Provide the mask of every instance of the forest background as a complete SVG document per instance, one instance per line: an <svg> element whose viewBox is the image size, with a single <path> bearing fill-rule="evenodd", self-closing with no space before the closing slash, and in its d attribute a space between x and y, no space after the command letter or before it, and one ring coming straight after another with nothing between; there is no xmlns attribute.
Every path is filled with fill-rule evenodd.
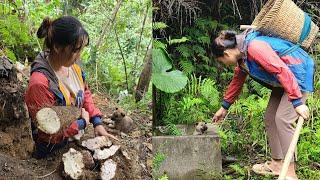
<svg viewBox="0 0 320 180"><path fill-rule="evenodd" d="M141 73L145 65L151 62L152 21L151 16L152 16L151 1L136 0L132 1L118 0L120 1L108 0L101 1L97 0L70 0L66 1L54 0L34 0L30 1L18 0L16 1L4 1L0 3L0 55L5 55L15 63L19 62L27 67L31 64L37 54L43 50L43 40L39 40L36 36L36 32L42 21L46 17L54 19L63 15L70 15L79 19L89 34L90 38L90 42L89 46L85 48L81 55L82 65L85 69L88 83L93 91L97 93L106 93L127 110L139 108L150 113L147 106L151 99L151 92L147 93L138 93L137 97L140 103L135 103L136 91ZM141 89L145 90L149 83L147 81ZM147 98L142 98L145 94Z"/></svg>
<svg viewBox="0 0 320 180"><path fill-rule="evenodd" d="M261 0L191 1L183 1L173 0L167 1L153 0L153 33L154 41L153 58L154 64L152 81L155 85L154 92L154 99L156 103L153 122L155 126L162 125L167 126L167 134L176 135L182 134L176 126L178 124L193 124L199 121L211 122L212 115L220 108L223 95L233 76L233 68L224 66L213 58L211 48L212 39L222 30L228 29L240 32L239 25L251 23L266 1ZM250 173L252 164L264 162L270 155L270 150L268 146L263 119L270 94L269 90L248 77L241 95L231 107L226 119L220 126L220 135L222 142L222 151L224 155L236 157L237 161L224 167L223 174L223 179L259 179L263 178ZM298 147L298 174L300 179L318 179L320 171L320 73L318 68L320 63L320 44L316 43L308 52L314 59L317 69L315 73L315 92L309 96L307 104L311 112L311 117L305 124L300 136ZM311 16L314 22L320 25L320 2L308 0L293 0L297 5ZM160 76L157 72L167 71L166 77ZM166 67L158 69L158 67Z"/></svg>

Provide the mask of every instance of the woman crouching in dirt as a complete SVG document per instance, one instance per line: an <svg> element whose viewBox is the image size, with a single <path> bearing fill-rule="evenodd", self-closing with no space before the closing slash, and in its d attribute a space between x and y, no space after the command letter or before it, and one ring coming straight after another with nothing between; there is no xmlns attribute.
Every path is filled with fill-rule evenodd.
<svg viewBox="0 0 320 180"><path fill-rule="evenodd" d="M253 166L253 171L259 174L267 175L265 174L279 175L282 164L295 130L292 124L297 120L299 115L306 119L309 117L309 110L305 103L307 96L307 92L313 92L314 61L303 49L299 48L286 54L281 54L286 50L295 45L294 44L282 39L264 36L258 31L248 30L239 35L231 31L224 31L213 41L213 51L216 56L216 59L226 65L236 65L234 72L234 76L224 96L222 106L215 114L213 118L213 122L218 122L224 119L230 106L236 99L240 93L245 80L248 75L261 84L273 90L265 113L265 123L271 154L272 160L262 164L257 164ZM294 158L292 158L287 174L288 178L297 179Z"/></svg>
<svg viewBox="0 0 320 180"><path fill-rule="evenodd" d="M93 123L95 135L100 136L110 136L102 125L101 114L100 110L96 108L93 102L91 93L86 84L84 75L78 63L82 49L89 43L89 38L88 34L81 24L76 18L69 16L64 16L52 21L48 18L44 19L37 32L37 38L45 38L44 42L46 49L37 56L31 67L31 75L28 87L25 95L25 99L32 121L32 133L36 146L33 155L36 158L43 158L50 154L57 149L64 147L68 142L69 137L76 135L81 130L85 129L89 123ZM55 134L51 135L45 133L35 127L36 113L43 107L48 107L50 106L77 106L82 109L82 114L80 119L76 119L65 129Z"/></svg>

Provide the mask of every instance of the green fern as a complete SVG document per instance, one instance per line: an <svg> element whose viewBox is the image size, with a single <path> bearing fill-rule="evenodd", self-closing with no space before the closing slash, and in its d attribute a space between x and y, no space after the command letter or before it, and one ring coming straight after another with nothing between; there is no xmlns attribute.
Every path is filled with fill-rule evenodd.
<svg viewBox="0 0 320 180"><path fill-rule="evenodd" d="M183 43L188 41L189 39L185 37L184 37L177 39L170 39L170 36L168 42L169 45Z"/></svg>
<svg viewBox="0 0 320 180"><path fill-rule="evenodd" d="M166 175L164 175L157 180L169 180L168 176Z"/></svg>
<svg viewBox="0 0 320 180"><path fill-rule="evenodd" d="M156 152L153 158L153 170L155 171L159 170L160 167L162 163L166 158L165 154L158 152Z"/></svg>
<svg viewBox="0 0 320 180"><path fill-rule="evenodd" d="M198 42L205 45L209 45L211 42L210 37L206 35L202 35L204 36L199 36L197 39Z"/></svg>
<svg viewBox="0 0 320 180"><path fill-rule="evenodd" d="M156 49L162 49L166 50L167 46L166 44L158 40L154 39L153 42L153 48Z"/></svg>
<svg viewBox="0 0 320 180"><path fill-rule="evenodd" d="M236 172L241 175L244 176L245 174L245 170L238 164L233 164L229 166L231 168Z"/></svg>
<svg viewBox="0 0 320 180"><path fill-rule="evenodd" d="M193 63L189 61L185 59L185 60L180 61L180 66L183 72L188 75L194 72L195 68L193 64L191 64Z"/></svg>
<svg viewBox="0 0 320 180"><path fill-rule="evenodd" d="M164 22L154 22L152 27L155 31L156 30L164 29L168 27Z"/></svg>
<svg viewBox="0 0 320 180"><path fill-rule="evenodd" d="M201 87L201 94L205 99L209 101L211 106L216 107L218 106L220 101L219 100L219 93L217 89L215 87L215 82L212 80L207 78L203 80L200 89Z"/></svg>
<svg viewBox="0 0 320 180"><path fill-rule="evenodd" d="M195 74L193 74L190 79L189 83L188 84L188 95L191 96L198 96L200 90L201 82L201 77L200 75L198 79Z"/></svg>
<svg viewBox="0 0 320 180"><path fill-rule="evenodd" d="M191 108L192 107L202 104L204 102L201 98L187 97L183 97L182 103L184 111L185 110L187 110Z"/></svg>
<svg viewBox="0 0 320 180"><path fill-rule="evenodd" d="M27 43L31 40L28 31L29 29L24 23L20 22L20 21L17 16L13 15L9 15L2 19L0 19L0 37L5 45L10 47L22 44L26 44Z"/></svg>
<svg viewBox="0 0 320 180"><path fill-rule="evenodd" d="M196 21L196 27L197 27L202 30L205 31L209 31L216 30L216 28L217 28L219 24L218 21L209 19L199 18Z"/></svg>
<svg viewBox="0 0 320 180"><path fill-rule="evenodd" d="M215 67L209 67L211 66L207 65L210 61L209 57L208 57L205 55L199 55L201 58L206 64L205 63L203 67L205 67L203 68L209 71L211 69Z"/></svg>
<svg viewBox="0 0 320 180"><path fill-rule="evenodd" d="M168 123L166 126L167 130L168 130L168 134L170 135L177 136L181 136L182 135L182 131L178 128L177 127L176 125L172 123Z"/></svg>
<svg viewBox="0 0 320 180"><path fill-rule="evenodd" d="M194 45L192 48L192 49L195 53L196 54L201 55L205 55L206 53L205 49L202 47L198 45Z"/></svg>
<svg viewBox="0 0 320 180"><path fill-rule="evenodd" d="M208 105L210 109L218 107L220 102L219 95L220 95L217 89L215 88L216 86L214 81L208 78L202 79L201 75L197 78L194 73L190 78L190 80L188 84L187 92L187 96L196 97L201 98L203 103L208 101Z"/></svg>
<svg viewBox="0 0 320 180"><path fill-rule="evenodd" d="M187 45L183 44L178 46L177 45L176 49L183 57L187 58L191 56L192 56L192 52L191 54L192 51Z"/></svg>
<svg viewBox="0 0 320 180"><path fill-rule="evenodd" d="M270 90L263 86L257 82L251 79L250 78L249 83L254 91L256 92L261 96L265 97L269 95Z"/></svg>
<svg viewBox="0 0 320 180"><path fill-rule="evenodd" d="M11 60L14 62L18 61L17 60L15 55L14 52L13 53L10 49L6 48L4 50L5 55Z"/></svg>
<svg viewBox="0 0 320 180"><path fill-rule="evenodd" d="M9 57L11 60L16 61L29 56L33 56L35 52L34 53L35 48L34 47L36 43L35 38L29 34L30 29L31 28L26 25L26 22L22 22L17 15L4 15L0 17L0 47L5 47L4 50L5 55Z"/></svg>

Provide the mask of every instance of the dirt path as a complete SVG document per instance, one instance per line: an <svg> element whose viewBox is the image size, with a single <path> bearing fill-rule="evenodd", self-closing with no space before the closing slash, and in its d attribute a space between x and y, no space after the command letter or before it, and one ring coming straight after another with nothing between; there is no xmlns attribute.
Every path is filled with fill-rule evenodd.
<svg viewBox="0 0 320 180"><path fill-rule="evenodd" d="M144 115L137 110L128 115L134 120L135 128L129 135L115 135L120 139L120 143L118 143L121 147L121 151L118 151L112 158L117 164L117 170L115 179L151 179L152 150L151 139L152 134L151 131L151 127L152 123L149 115ZM21 160L8 155L9 153L2 149L0 151L0 179L56 179L63 179L61 173L62 169L61 164L62 154L68 151L70 147L80 150L82 148L74 143L69 143L67 147L55 153L55 155L42 160L38 160L31 158L25 160ZM94 96L94 101L97 107L99 107L105 118L109 113L110 115L116 106L117 105L109 100L105 95L100 94ZM95 179L99 178L99 166L92 171L87 171L82 179ZM85 139L94 137L93 131L93 127L90 125L84 137L81 139ZM129 156L122 155L124 150Z"/></svg>

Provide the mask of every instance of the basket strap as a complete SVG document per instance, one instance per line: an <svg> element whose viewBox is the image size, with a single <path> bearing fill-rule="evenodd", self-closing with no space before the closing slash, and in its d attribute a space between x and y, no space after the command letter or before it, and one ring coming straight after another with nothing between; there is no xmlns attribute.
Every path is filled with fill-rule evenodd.
<svg viewBox="0 0 320 180"><path fill-rule="evenodd" d="M303 26L299 41L300 44L302 44L302 43L308 36L311 30L311 20L310 16L306 13L304 13L305 20L304 21L304 26Z"/></svg>
<svg viewBox="0 0 320 180"><path fill-rule="evenodd" d="M300 48L300 43L299 43L297 44L296 44L293 46L287 49L281 53L280 54L279 56L282 57L287 55L293 52L299 48Z"/></svg>
<svg viewBox="0 0 320 180"><path fill-rule="evenodd" d="M310 16L306 13L304 13L304 23L301 34L299 40L297 44L287 49L281 53L280 54L279 56L282 57L287 55L293 52L299 48L302 43L308 36L311 30L311 21L312 23Z"/></svg>

